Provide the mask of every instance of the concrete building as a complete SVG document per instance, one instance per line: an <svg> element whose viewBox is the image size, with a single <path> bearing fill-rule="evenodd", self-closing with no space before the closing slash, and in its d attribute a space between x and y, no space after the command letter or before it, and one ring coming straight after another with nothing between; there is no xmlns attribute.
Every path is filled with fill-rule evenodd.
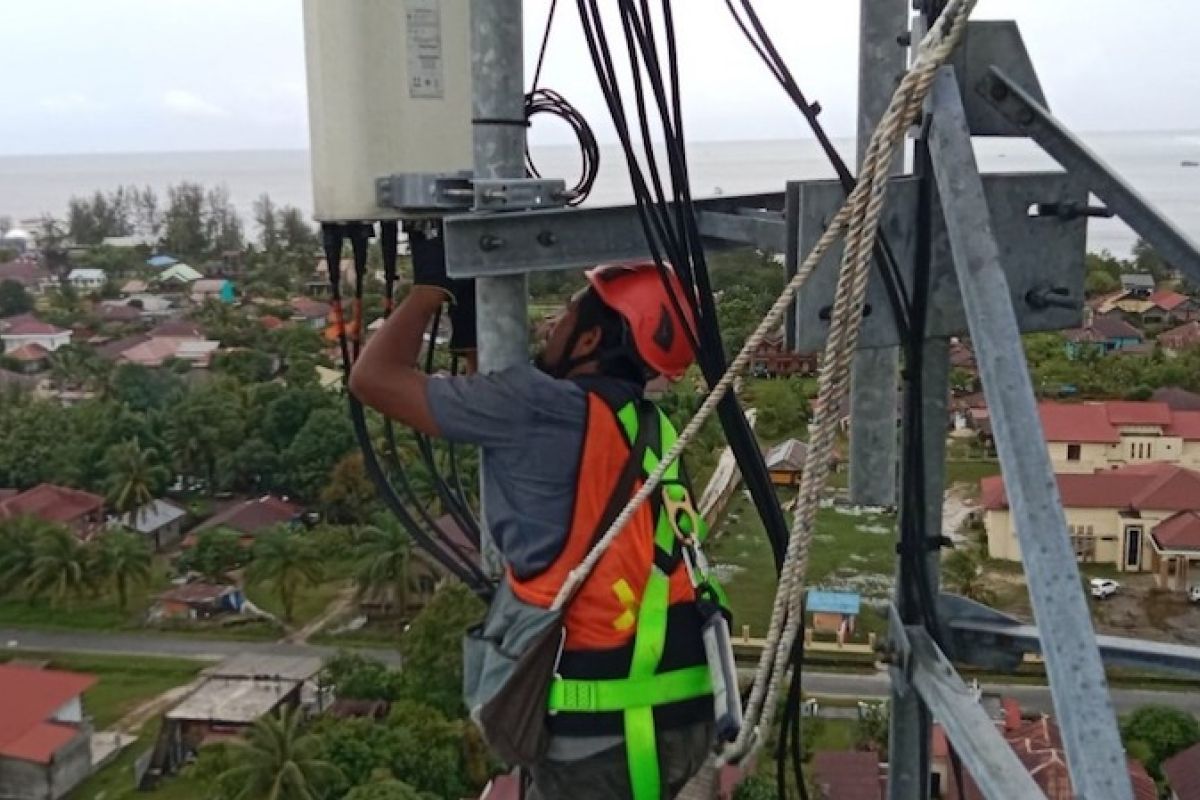
<svg viewBox="0 0 1200 800"><path fill-rule="evenodd" d="M94 268L77 268L70 271L66 279L76 291L91 292L99 289L105 285L107 278L105 270Z"/></svg>
<svg viewBox="0 0 1200 800"><path fill-rule="evenodd" d="M42 321L30 313L0 319L0 350L7 352L29 344L36 344L52 352L71 342L72 332Z"/></svg>
<svg viewBox="0 0 1200 800"><path fill-rule="evenodd" d="M1039 413L1055 473L1087 473L1134 464L1163 462L1200 470L1200 411L1176 411L1164 402L1107 401L1103 402L1071 403L1044 402L1039 405Z"/></svg>
<svg viewBox="0 0 1200 800"><path fill-rule="evenodd" d="M92 675L0 664L0 797L12 800L56 800L65 796L90 774L92 768L91 725L84 713L82 694L97 681Z"/></svg>
<svg viewBox="0 0 1200 800"><path fill-rule="evenodd" d="M150 546L157 552L161 552L174 546L182 540L183 529L188 513L185 509L165 499L156 499L132 512L111 521L113 525L123 527L142 535Z"/></svg>
<svg viewBox="0 0 1200 800"><path fill-rule="evenodd" d="M1156 463L1135 465L1089 474L1061 474L1056 477L1075 553L1081 561L1115 565L1121 572L1153 572L1163 588L1186 589L1190 565L1200 557L1200 473L1175 465ZM1020 550L1002 476L991 476L981 481L981 497L989 556L1012 561L1020 560Z"/></svg>

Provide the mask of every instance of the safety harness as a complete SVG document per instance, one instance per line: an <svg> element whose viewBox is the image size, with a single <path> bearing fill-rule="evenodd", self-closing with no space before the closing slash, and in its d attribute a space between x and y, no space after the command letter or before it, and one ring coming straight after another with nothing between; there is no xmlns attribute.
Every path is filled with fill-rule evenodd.
<svg viewBox="0 0 1200 800"><path fill-rule="evenodd" d="M660 673L658 669L666 646L671 575L682 562L686 564L699 602L715 601L724 606L724 595L711 575L696 568L695 549L707 534L707 525L696 509L677 462L667 468L655 506L654 556L640 603L625 585L631 612L637 615L629 675L624 678L586 680L555 676L550 687L548 707L551 714L621 712L633 800L655 800L660 797L661 780L654 713L655 707L700 698L713 692L713 683L707 663ZM674 445L677 433L667 417L656 408L658 448L645 447L642 462L642 479L658 467L660 456ZM639 440L639 402L628 402L616 414L630 443ZM620 594L620 582L612 588Z"/></svg>

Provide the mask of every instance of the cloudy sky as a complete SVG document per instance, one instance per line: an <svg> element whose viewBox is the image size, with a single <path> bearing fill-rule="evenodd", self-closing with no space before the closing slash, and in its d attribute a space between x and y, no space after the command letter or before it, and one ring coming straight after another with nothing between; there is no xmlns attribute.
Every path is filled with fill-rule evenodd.
<svg viewBox="0 0 1200 800"><path fill-rule="evenodd" d="M4 101L0 117L0 154L302 148L307 144L300 0L5 0L0 21L0 64ZM1200 74L1195 40L1200 6L1188 0L980 0L978 18L1018 18L1055 111L1080 131L1200 129ZM801 134L801 125L737 34L721 0L680 0L679 22L690 138L701 140L788 138ZM825 122L836 135L851 134L856 81L857 7L855 0L758 0L757 6L806 92L826 108ZM604 114L581 43L574 2L562 1L545 69L545 81L583 108L605 138ZM549 0L527 0L527 49L532 60ZM543 141L557 141L561 133L539 127L533 134Z"/></svg>

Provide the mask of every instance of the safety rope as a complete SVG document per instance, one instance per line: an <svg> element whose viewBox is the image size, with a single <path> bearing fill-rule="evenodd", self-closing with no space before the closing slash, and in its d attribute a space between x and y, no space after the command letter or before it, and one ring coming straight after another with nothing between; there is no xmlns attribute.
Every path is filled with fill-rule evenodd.
<svg viewBox="0 0 1200 800"><path fill-rule="evenodd" d="M702 403L697 412L651 474L578 567L570 572L552 606L560 609L575 594L630 519L658 487L667 468L676 461L748 365L757 346L767 334L777 328L794 297L823 258L844 233L846 239L829 333L819 380L818 407L811 429L810 444L785 559L778 585L767 640L759 661L741 735L726 751L725 758L737 761L757 744L756 730L769 730L775 711L778 691L801 621L801 599L814 521L834 444L836 412L848 388L850 367L859 332L872 253L885 200L892 157L906 131L919 116L936 73L958 44L977 0L952 0L919 45L909 71L904 75L870 142L858 183L787 286Z"/></svg>

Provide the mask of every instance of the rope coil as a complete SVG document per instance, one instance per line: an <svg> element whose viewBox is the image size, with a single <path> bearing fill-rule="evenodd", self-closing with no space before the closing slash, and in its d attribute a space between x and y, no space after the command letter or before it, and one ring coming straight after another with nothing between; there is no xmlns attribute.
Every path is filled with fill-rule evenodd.
<svg viewBox="0 0 1200 800"><path fill-rule="evenodd" d="M892 154L922 109L936 73L960 41L977 0L951 0L918 47L910 70L904 75L870 142L858 183L796 273L683 430L677 440L579 566L570 572L551 607L560 610L575 594L630 519L658 487L668 467L677 460L748 365L761 340L780 323L794 297L843 233L846 239L832 317L832 323L819 380L818 404L787 550L775 598L767 640L758 665L742 732L722 757L738 761L757 745L757 730L771 727L779 688L801 621L800 609L815 516L830 464L836 425L829 422L831 409L837 408L848 389L850 366L858 337L871 258L885 201Z"/></svg>

